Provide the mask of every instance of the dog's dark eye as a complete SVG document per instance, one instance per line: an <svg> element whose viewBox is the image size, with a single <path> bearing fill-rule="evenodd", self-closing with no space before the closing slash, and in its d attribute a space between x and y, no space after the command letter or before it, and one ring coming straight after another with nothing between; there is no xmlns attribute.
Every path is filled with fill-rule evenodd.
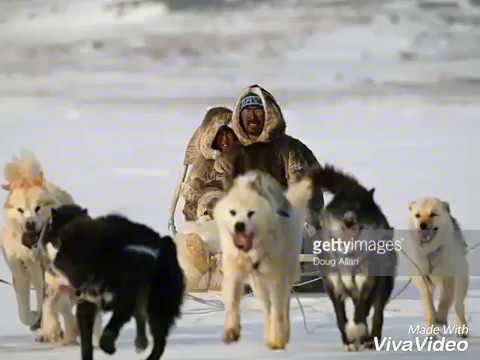
<svg viewBox="0 0 480 360"><path fill-rule="evenodd" d="M39 205L35 207L35 212L38 213L40 211L41 207L40 205Z"/></svg>
<svg viewBox="0 0 480 360"><path fill-rule="evenodd" d="M236 216L236 211L234 210L230 210L230 214L233 216Z"/></svg>
<svg viewBox="0 0 480 360"><path fill-rule="evenodd" d="M247 213L247 217L250 218L256 213L254 211L250 211Z"/></svg>
<svg viewBox="0 0 480 360"><path fill-rule="evenodd" d="M418 212L415 216L416 218L420 218L420 214Z"/></svg>
<svg viewBox="0 0 480 360"><path fill-rule="evenodd" d="M439 215L435 213L431 213L430 216L430 218L434 218L435 217Z"/></svg>
<svg viewBox="0 0 480 360"><path fill-rule="evenodd" d="M17 211L21 214L25 213L24 212L24 210L20 208L17 208Z"/></svg>

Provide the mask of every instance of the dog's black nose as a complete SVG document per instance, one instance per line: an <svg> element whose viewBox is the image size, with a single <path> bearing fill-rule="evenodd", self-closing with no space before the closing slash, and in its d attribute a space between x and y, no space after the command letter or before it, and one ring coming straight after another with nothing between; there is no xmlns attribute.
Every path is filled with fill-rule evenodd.
<svg viewBox="0 0 480 360"><path fill-rule="evenodd" d="M34 232L35 230L35 222L31 221L27 221L26 224L26 230L30 232Z"/></svg>
<svg viewBox="0 0 480 360"><path fill-rule="evenodd" d="M236 233L241 233L245 232L246 228L245 223L243 222L237 222L234 227Z"/></svg>
<svg viewBox="0 0 480 360"><path fill-rule="evenodd" d="M421 222L420 225L420 229L422 230L426 230L428 226L426 222Z"/></svg>

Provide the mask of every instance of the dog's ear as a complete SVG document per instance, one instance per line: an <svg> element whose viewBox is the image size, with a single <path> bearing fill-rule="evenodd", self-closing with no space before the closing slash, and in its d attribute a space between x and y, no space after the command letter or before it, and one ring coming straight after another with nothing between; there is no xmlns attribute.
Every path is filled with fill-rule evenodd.
<svg viewBox="0 0 480 360"><path fill-rule="evenodd" d="M81 212L82 216L89 216L88 211L88 209L85 208L84 210L83 208Z"/></svg>
<svg viewBox="0 0 480 360"><path fill-rule="evenodd" d="M261 173L257 172L255 172L247 175L253 177L250 179L248 179L248 183L252 190L256 192L259 196L266 198L268 201L268 194L266 194L266 192L263 188L263 181Z"/></svg>
<svg viewBox="0 0 480 360"><path fill-rule="evenodd" d="M410 202L408 207L409 211L412 211L413 206L416 204L416 201L412 201Z"/></svg>
<svg viewBox="0 0 480 360"><path fill-rule="evenodd" d="M263 194L262 182L262 178L260 174L258 173L256 173L254 178L252 182L251 183L252 188L257 192L261 194L262 192Z"/></svg>
<svg viewBox="0 0 480 360"><path fill-rule="evenodd" d="M261 197L265 199L271 204L272 204L272 198L277 204L276 198L277 197L275 190L270 186L269 185L267 181L264 181L262 174L260 172L256 172L253 179L250 184L250 185L255 192Z"/></svg>
<svg viewBox="0 0 480 360"><path fill-rule="evenodd" d="M2 183L1 188L6 191L10 191L11 189L11 188L10 184L3 184Z"/></svg>
<svg viewBox="0 0 480 360"><path fill-rule="evenodd" d="M450 212L450 204L448 202L444 201L443 200L442 204L445 209L449 214Z"/></svg>
<svg viewBox="0 0 480 360"><path fill-rule="evenodd" d="M376 189L375 188L371 188L369 191L370 196L373 198L374 194Z"/></svg>
<svg viewBox="0 0 480 360"><path fill-rule="evenodd" d="M40 171L38 175L34 180L34 185L38 186L42 186L44 182L44 175L43 171Z"/></svg>

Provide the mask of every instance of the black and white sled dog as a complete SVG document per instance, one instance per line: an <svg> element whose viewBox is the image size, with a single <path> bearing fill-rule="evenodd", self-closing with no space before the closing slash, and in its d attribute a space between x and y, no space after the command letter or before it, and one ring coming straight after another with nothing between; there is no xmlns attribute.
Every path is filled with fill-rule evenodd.
<svg viewBox="0 0 480 360"><path fill-rule="evenodd" d="M363 348L374 348L374 338L382 339L383 312L392 292L397 261L396 251L384 252L386 240L393 243L393 230L374 199L374 189L368 190L355 179L328 165L324 168L316 169L312 173L316 187L320 186L324 190L335 195L326 208L322 220L321 243L324 250L320 255L326 265L321 268L324 278L324 286L334 306L338 325L344 345L348 351L357 351ZM349 298L353 301L354 307L353 319L347 319L345 301ZM368 328L367 319L373 306L374 310L371 332Z"/></svg>
<svg viewBox="0 0 480 360"><path fill-rule="evenodd" d="M153 348L147 360L158 360L164 352L169 331L179 315L184 293L184 278L177 259L175 244L169 236L161 237L156 232L144 225L134 223L123 217L116 215L110 215L93 219L88 216L86 211L76 206L64 206L52 212L52 223L50 236L58 249L52 268L68 279L82 301L77 306L77 318L80 328L82 360L93 360L92 333L95 317L98 311L113 311L112 316L103 331L100 341L100 348L109 355L116 352L115 343L121 329L133 316L136 320L137 332L135 343L137 351L144 351L148 345L145 328L148 323L153 340Z"/></svg>

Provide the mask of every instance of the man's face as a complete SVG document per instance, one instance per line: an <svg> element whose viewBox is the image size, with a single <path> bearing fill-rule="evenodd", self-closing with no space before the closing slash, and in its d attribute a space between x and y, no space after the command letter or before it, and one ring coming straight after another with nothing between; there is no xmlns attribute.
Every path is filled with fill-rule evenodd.
<svg viewBox="0 0 480 360"><path fill-rule="evenodd" d="M257 136L261 134L263 130L265 119L265 113L263 107L259 106L248 106L242 110L240 115L241 117L241 122L244 129L248 135L252 135Z"/></svg>
<svg viewBox="0 0 480 360"><path fill-rule="evenodd" d="M215 139L215 147L222 152L222 153L231 151L233 149L239 144L236 136L232 130L222 129L221 129L218 133Z"/></svg>

